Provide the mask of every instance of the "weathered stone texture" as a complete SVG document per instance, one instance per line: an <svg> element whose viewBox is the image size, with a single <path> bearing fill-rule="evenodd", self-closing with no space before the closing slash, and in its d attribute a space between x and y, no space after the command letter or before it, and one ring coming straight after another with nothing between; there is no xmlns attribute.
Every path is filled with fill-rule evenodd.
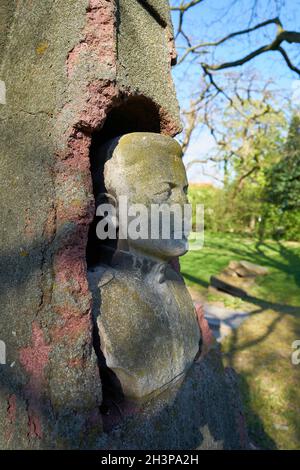
<svg viewBox="0 0 300 470"><path fill-rule="evenodd" d="M10 28L13 18L14 11L16 2L13 0L1 0L0 7L0 63L5 51L5 47L7 40Z"/></svg>
<svg viewBox="0 0 300 470"><path fill-rule="evenodd" d="M102 436L99 445L99 449L145 449L150 450L197 449L201 450L214 449L244 449L248 447L248 439L238 394L237 390L237 378L231 369L223 369L220 359L220 353L216 348L191 368L185 381L177 383L170 389L155 397L141 408L134 416L125 418L123 425L106 435Z"/></svg>
<svg viewBox="0 0 300 470"><path fill-rule="evenodd" d="M157 108L161 131L173 135L179 130L178 108L170 76L172 50L169 30L139 2L132 0L45 0L37 2L1 0L0 23L0 79L6 83L7 105L0 104L0 245L0 339L7 344L7 365L0 367L0 448L93 448L108 445L118 447L160 446L167 448L172 438L177 444L181 433L190 429L179 445L191 448L199 443L198 424L188 423L192 416L199 418L196 408L191 405L194 396L202 396L198 406L210 415L211 392L217 395L220 402L219 414L214 419L221 422L220 438L226 442L224 435L231 426L227 411L221 414L222 380L202 365L208 388L202 390L202 378L191 381L192 396L188 392L190 385L186 385L184 401L189 404L186 417L183 402L178 417L178 430L165 404L163 413L170 417L160 425L160 412L148 420L148 413L132 420L114 436L103 435L99 406L101 402L101 387L92 340L91 299L87 281L85 254L89 224L93 216L94 204L90 171L89 150L92 132L103 126L110 110L131 96L142 95ZM160 5L167 2L150 1L161 16L165 14ZM146 424L150 419L152 430L147 439ZM145 429L139 439L140 428L145 423ZM121 433L128 437L122 445Z"/></svg>
<svg viewBox="0 0 300 470"><path fill-rule="evenodd" d="M181 127L178 117L178 104L175 98L174 86L170 74L170 70L173 51L172 34L169 13L166 8L166 2L151 1L147 2L127 0L119 1L120 8L118 45L118 58L119 62L118 73L118 81L123 88L128 87L152 99L162 105L164 113L173 117L168 133L173 134L179 131ZM143 3L153 5L158 14L153 17Z"/></svg>
<svg viewBox="0 0 300 470"><path fill-rule="evenodd" d="M93 446L93 438L89 438L89 428L102 430L98 407L101 402L101 389L92 341L90 311L90 299L85 272L85 246L92 201L88 150L90 138L78 138L82 146L69 144L78 115L77 97L86 96L89 81L69 79L67 75L67 61L69 52L80 42L87 19L87 1L17 2L1 66L0 79L5 82L7 91L7 105L0 105L1 201L1 300L0 335L7 345L7 366L1 366L0 448L17 448ZM74 103L69 112L64 112L69 102Z"/></svg>
<svg viewBox="0 0 300 470"><path fill-rule="evenodd" d="M159 272L155 273L155 264L152 272L148 272L146 277L139 267L133 270L111 269L110 273L113 278L109 283L96 290L95 294L101 298L101 315L97 312L100 340L103 352L109 368L115 372L122 386L124 394L132 398L143 398L156 390L166 388L172 381L176 380L188 370L197 354L199 347L199 332L192 302L181 277L170 268L165 272L165 281L160 284L158 280ZM101 272L95 271L95 283L101 283ZM126 298L126 306L123 305Z"/></svg>

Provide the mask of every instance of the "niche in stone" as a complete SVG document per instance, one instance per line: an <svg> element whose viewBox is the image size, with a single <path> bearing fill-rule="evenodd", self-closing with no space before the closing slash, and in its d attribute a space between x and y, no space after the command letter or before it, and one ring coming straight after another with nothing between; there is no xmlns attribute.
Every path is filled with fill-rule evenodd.
<svg viewBox="0 0 300 470"><path fill-rule="evenodd" d="M95 346L98 357L104 400L104 412L111 404L125 400L142 402L152 395L165 389L182 377L191 365L199 349L200 334L192 301L181 277L169 264L172 259L186 253L186 240L172 236L168 239L158 238L116 240L100 242L95 235L97 220L91 226L87 251L89 284L93 299L93 310ZM121 196L126 196L129 204L142 204L150 210L151 203L178 204L182 206L187 202L186 195L187 180L179 144L173 139L155 132L134 131L100 142L99 135L92 146L92 172L96 205L102 202L103 193L111 195L117 206ZM114 123L122 123L122 119L111 118Z"/></svg>
<svg viewBox="0 0 300 470"><path fill-rule="evenodd" d="M90 152L91 169L93 185L93 189L96 205L99 203L99 196L107 192L105 187L104 176L105 155L99 154L99 150L110 140L116 137L129 133L148 131L146 132L160 133L160 119L157 107L148 99L142 96L134 96L127 99L118 106L114 107L110 112L103 127L100 131L93 134ZM87 248L87 260L88 268L106 259L107 253L103 249L103 245L115 249L117 244L112 241L100 242L96 235L96 228L99 218L95 217L90 227ZM101 203L108 200L101 196Z"/></svg>

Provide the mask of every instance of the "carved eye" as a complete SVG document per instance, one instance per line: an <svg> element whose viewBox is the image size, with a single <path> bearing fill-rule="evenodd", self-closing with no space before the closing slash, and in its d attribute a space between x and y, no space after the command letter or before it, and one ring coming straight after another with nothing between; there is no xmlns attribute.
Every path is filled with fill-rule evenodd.
<svg viewBox="0 0 300 470"><path fill-rule="evenodd" d="M183 190L186 195L188 194L188 185L184 186Z"/></svg>
<svg viewBox="0 0 300 470"><path fill-rule="evenodd" d="M167 198L171 196L171 188L168 189L160 193L162 195L160 196L165 196Z"/></svg>
<svg viewBox="0 0 300 470"><path fill-rule="evenodd" d="M166 184L168 185L164 184L161 190L156 193L155 192L155 196L161 200L165 200L169 198L171 196L172 190L173 185L170 183Z"/></svg>

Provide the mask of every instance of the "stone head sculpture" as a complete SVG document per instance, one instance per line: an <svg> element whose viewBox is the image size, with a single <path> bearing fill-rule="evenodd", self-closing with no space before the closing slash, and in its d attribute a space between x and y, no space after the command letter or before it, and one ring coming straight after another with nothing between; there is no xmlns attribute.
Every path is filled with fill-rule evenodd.
<svg viewBox="0 0 300 470"><path fill-rule="evenodd" d="M93 297L93 314L98 326L101 348L108 368L115 373L126 397L139 400L148 397L153 393L168 387L184 375L198 353L200 334L192 301L180 275L172 269L168 261L186 252L186 236L176 237L176 231L182 231L183 215L179 216L179 225L171 222L170 236L164 238L160 232L155 239L150 236L140 239L132 236L120 243L110 266L99 265L89 270L89 282ZM104 172L104 179L106 190L118 206L120 198L126 196L128 205L138 204L149 209L152 204L176 205L181 209L187 201L186 196L187 182L180 145L170 137L149 133L132 133L113 140L99 150L99 160L105 159ZM147 224L151 225L151 212L147 211Z"/></svg>
<svg viewBox="0 0 300 470"><path fill-rule="evenodd" d="M121 198L126 198L129 207L137 204L148 213L148 221L145 212L140 216L146 226L142 236L133 240L128 232L127 243L123 242L118 245L134 253L167 260L184 254L187 249L187 238L184 229L187 225L184 219L184 206L187 202L187 181L185 169L182 160L182 151L180 145L170 137L152 133L132 133L111 141L105 149L105 155L106 161L104 169L105 186L107 191L118 203ZM154 206L163 208L161 214L166 225L163 229L157 216ZM171 207L174 211L168 212Z"/></svg>

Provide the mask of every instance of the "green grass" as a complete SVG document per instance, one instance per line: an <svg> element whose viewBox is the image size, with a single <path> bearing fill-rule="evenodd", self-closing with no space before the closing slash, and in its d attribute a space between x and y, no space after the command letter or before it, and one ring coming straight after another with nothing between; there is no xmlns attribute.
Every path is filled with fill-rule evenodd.
<svg viewBox="0 0 300 470"><path fill-rule="evenodd" d="M209 301L218 300L235 308L246 307L250 312L250 316L241 326L225 339L222 346L225 365L233 366L239 375L246 417L252 442L262 448L295 449L300 448L300 366L291 364L292 342L300 338L300 243L268 241L258 247L256 241L230 234L206 234L205 244L202 250L188 252L181 260L181 268L187 284L192 290ZM228 265L229 261L241 259L269 267L269 274L259 279L246 303L242 300L225 295L209 294L207 290L210 276L218 273Z"/></svg>
<svg viewBox="0 0 300 470"><path fill-rule="evenodd" d="M204 294L207 294L207 288L209 284L210 276L218 273L224 269L231 260L245 260L268 267L270 271L270 275L261 278L257 289L257 293L262 298L266 296L269 302L280 302L295 306L300 305L300 243L290 242L284 242L280 243L273 241L268 241L258 247L256 241L251 239L229 234L207 234L206 232L204 246L201 250L195 251L190 251L180 259L181 269L186 281L187 285L197 289Z"/></svg>

